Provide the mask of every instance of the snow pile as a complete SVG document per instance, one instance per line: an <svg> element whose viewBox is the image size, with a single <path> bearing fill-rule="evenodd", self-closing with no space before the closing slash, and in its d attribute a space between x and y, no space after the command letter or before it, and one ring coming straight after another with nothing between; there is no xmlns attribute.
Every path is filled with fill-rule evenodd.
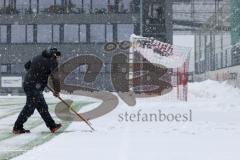
<svg viewBox="0 0 240 160"><path fill-rule="evenodd" d="M189 83L189 95L188 93L189 98L189 102L193 102L206 101L206 103L215 103L209 106L210 107L214 107L221 108L225 110L227 110L233 108L240 110L240 90L239 88L235 88L227 83L228 82L221 82L210 80L205 80L207 81L199 82Z"/></svg>
<svg viewBox="0 0 240 160"><path fill-rule="evenodd" d="M221 82L210 80L205 80L207 81L199 82L189 83L189 95L190 99L197 98L203 98L210 99L214 98L219 99L229 99L229 98L233 99L238 99L240 95L240 90L237 88L235 88L227 83L228 82Z"/></svg>

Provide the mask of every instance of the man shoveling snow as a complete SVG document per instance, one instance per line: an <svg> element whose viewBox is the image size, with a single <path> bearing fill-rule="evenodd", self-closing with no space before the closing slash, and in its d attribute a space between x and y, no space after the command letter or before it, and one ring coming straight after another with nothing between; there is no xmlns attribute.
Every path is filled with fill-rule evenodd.
<svg viewBox="0 0 240 160"><path fill-rule="evenodd" d="M53 134L54 133L61 127L61 124L56 124L49 112L47 103L45 101L43 94L44 88L47 87L48 80L49 76L52 79L53 83L54 93L53 91L54 96L58 97L59 96L60 88L60 83L59 79L54 78L51 73L58 67L58 61L57 59L61 56L61 52L59 52L56 48L52 48L48 50L44 50L41 55L36 56L30 61L25 64L25 68L27 72L24 79L23 88L25 93L27 97L26 104L20 113L14 125L13 129L13 133L15 134L30 133L30 131L25 129L24 129L23 125L27 120L34 112L35 108L36 108L44 121L46 125L50 130Z"/></svg>

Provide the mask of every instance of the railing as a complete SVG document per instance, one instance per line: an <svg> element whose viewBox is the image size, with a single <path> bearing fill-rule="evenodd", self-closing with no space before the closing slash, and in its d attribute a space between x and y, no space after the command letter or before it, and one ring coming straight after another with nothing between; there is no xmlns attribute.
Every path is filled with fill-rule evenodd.
<svg viewBox="0 0 240 160"><path fill-rule="evenodd" d="M119 8L117 6L113 5L107 5L106 8L81 8L73 6L56 5L52 5L46 8L36 7L31 7L27 5L18 5L17 7L13 7L9 6L3 7L0 8L0 14L39 14L43 13L58 14L113 14L115 13L120 14L137 13L139 12L139 8L133 5L129 5L131 6L127 9Z"/></svg>

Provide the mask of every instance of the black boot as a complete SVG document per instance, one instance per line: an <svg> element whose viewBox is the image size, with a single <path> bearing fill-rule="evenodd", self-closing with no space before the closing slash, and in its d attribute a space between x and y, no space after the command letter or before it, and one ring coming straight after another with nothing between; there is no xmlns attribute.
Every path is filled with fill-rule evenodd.
<svg viewBox="0 0 240 160"><path fill-rule="evenodd" d="M18 129L14 127L12 131L13 134L21 134L30 133L30 130L26 130L23 128Z"/></svg>
<svg viewBox="0 0 240 160"><path fill-rule="evenodd" d="M55 124L55 126L51 128L50 129L52 133L54 133L63 126L60 124Z"/></svg>

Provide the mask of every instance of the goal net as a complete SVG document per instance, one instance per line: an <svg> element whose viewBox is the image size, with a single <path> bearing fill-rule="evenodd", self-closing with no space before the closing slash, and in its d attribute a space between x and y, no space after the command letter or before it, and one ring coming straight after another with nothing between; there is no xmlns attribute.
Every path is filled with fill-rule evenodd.
<svg viewBox="0 0 240 160"><path fill-rule="evenodd" d="M177 46L162 42L153 38L144 37L132 35L130 39L132 45L131 46L129 58L129 88L136 93L139 97L144 96L161 96L161 100L178 100L187 101L188 91L188 74L190 51L191 49L187 47Z"/></svg>

